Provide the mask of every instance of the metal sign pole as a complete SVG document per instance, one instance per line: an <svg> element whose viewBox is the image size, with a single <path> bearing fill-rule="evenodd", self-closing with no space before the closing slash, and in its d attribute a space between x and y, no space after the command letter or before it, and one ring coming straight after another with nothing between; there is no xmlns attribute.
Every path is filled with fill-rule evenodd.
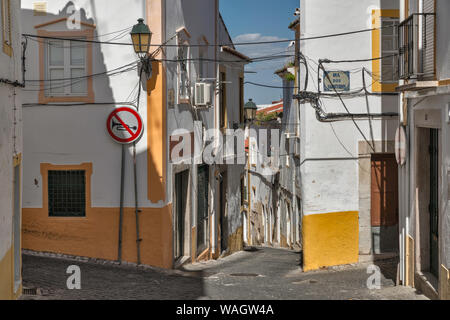
<svg viewBox="0 0 450 320"><path fill-rule="evenodd" d="M122 232L123 218L124 196L124 184L125 162L125 146L126 145L122 144L121 149L122 149L121 166L121 176L120 197L120 205L119 222L118 253L118 261L121 262L122 260Z"/></svg>
<svg viewBox="0 0 450 320"><path fill-rule="evenodd" d="M140 242L141 242L139 230L139 217L138 198L137 177L137 173L136 152L136 143L134 143L133 146L133 155L134 175L134 181L135 201L135 210L136 228L136 232L137 252L137 264L139 265L141 264L140 247Z"/></svg>

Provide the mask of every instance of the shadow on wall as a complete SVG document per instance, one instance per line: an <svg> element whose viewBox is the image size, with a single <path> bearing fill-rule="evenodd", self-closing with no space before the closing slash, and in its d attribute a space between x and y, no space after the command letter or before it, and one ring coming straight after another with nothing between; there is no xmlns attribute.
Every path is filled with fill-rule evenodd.
<svg viewBox="0 0 450 320"><path fill-rule="evenodd" d="M99 201L116 205L108 208L86 207L86 219L49 219L48 208L31 208L27 203L28 199L24 198L23 221L22 231L24 248L37 251L52 252L111 260L117 260L120 181L120 148L109 136L104 126L107 116L116 105L115 99L126 99L126 97L117 97L118 92L112 90L111 75L106 75L105 57L99 44L92 44L92 74L102 74L92 78L96 103L112 103L107 105L35 107L24 108L24 163L25 171L36 171L27 168L39 166L41 162L56 164L80 164L81 160L92 163L92 159L106 159L107 165L93 164L92 183L92 188L97 187L98 177L105 177L105 181L108 185L108 192L103 194L100 189L95 190L104 196ZM142 263L167 268L172 268L171 207L160 209L143 208L140 214L141 250ZM123 260L133 262L137 260L135 214L134 208L125 208L123 230ZM50 30L67 30L65 22L58 19L70 17L68 10L73 4L70 0L58 14L47 13L44 17L35 17L33 10L22 10L23 21L37 21L36 25L53 21L55 24L41 27ZM39 54L40 39L29 40L27 70L35 70L33 77L39 78L38 64L34 63ZM24 101L31 104L37 103L40 81L36 79L29 79ZM27 185L25 181L41 181L42 176L24 178L25 194L33 194L37 192L45 198L46 192L41 185ZM137 154L137 162L157 173L158 164L152 159L147 163L147 155L144 151ZM127 154L127 186L133 186L132 163ZM80 21L95 25L97 20L95 15L88 20L85 9L80 8ZM162 178L153 180L150 189L166 190ZM147 175L138 173L138 186L147 186ZM126 197L125 202L134 204L134 194L131 190ZM25 33L35 33L34 25L29 25ZM139 81L136 70L128 70L136 75L132 87ZM146 187L138 189L139 196L143 199ZM99 30L94 28L94 39L99 39ZM163 124L155 120L153 124L159 130ZM87 44L79 43L76 47L85 48ZM48 127L58 134L48 134ZM128 50L132 52L131 48L117 48L117 50ZM81 117L82 121L74 121L74 117ZM126 63L117 59L119 66ZM87 199L91 199L91 194L87 194ZM156 77L162 78L155 71ZM116 54L118 58L124 55ZM66 144L61 144L62 139Z"/></svg>

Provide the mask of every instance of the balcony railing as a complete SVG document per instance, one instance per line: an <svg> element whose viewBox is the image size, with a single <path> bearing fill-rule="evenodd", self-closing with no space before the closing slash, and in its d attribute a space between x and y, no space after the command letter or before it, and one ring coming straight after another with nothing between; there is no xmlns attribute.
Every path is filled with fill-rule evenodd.
<svg viewBox="0 0 450 320"><path fill-rule="evenodd" d="M429 80L434 79L435 75L435 13L415 13L399 24L398 30L399 50L399 78L404 79Z"/></svg>

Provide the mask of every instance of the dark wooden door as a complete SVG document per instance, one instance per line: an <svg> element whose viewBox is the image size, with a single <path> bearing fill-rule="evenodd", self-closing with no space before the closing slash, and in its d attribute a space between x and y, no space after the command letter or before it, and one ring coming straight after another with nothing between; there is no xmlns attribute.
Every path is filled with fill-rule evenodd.
<svg viewBox="0 0 450 320"><path fill-rule="evenodd" d="M439 213L439 196L438 192L439 174L439 150L438 146L439 131L436 129L430 129L430 144L429 148L430 160L430 202L429 206L430 222L430 272L439 278L439 233L438 231L439 221L438 217Z"/></svg>
<svg viewBox="0 0 450 320"><path fill-rule="evenodd" d="M221 246L221 250L222 252L226 250L227 250L228 242L227 220L226 205L226 195L227 197L226 191L227 187L226 178L227 174L228 173L224 172L222 174L223 178L220 182L220 228Z"/></svg>
<svg viewBox="0 0 450 320"><path fill-rule="evenodd" d="M390 226L394 226L398 224L398 167L395 159L395 155L391 154L372 154L371 177L371 223L372 227Z"/></svg>
<svg viewBox="0 0 450 320"><path fill-rule="evenodd" d="M186 216L187 203L188 189L189 171L186 171L176 174L175 178L175 182L176 202L175 204L176 208L174 218L174 224L175 228L174 237L174 255L175 259L177 259L184 255L184 242L185 232L184 227Z"/></svg>
<svg viewBox="0 0 450 320"><path fill-rule="evenodd" d="M209 183L209 166L198 166L197 198L197 254L200 255L204 250L208 248L209 244L209 210L208 205Z"/></svg>

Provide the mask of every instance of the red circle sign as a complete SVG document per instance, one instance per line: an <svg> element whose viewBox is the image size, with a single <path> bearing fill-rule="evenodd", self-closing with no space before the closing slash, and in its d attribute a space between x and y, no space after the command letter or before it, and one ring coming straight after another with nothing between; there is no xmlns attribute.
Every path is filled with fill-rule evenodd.
<svg viewBox="0 0 450 320"><path fill-rule="evenodd" d="M113 139L115 141L122 144L129 144L134 142L139 139L143 132L143 123L142 119L140 115L134 108L128 107L119 107L114 110L109 116L107 120L107 128L108 132Z"/></svg>

